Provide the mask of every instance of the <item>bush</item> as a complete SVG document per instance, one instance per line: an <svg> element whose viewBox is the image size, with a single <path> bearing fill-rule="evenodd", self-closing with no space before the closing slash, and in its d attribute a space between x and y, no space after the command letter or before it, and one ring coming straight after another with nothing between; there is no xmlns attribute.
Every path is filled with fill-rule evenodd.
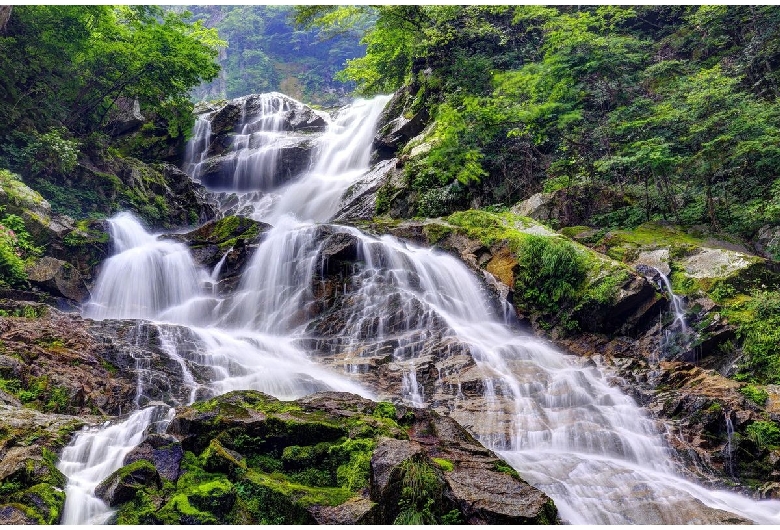
<svg viewBox="0 0 780 530"><path fill-rule="evenodd" d="M746 431L748 438L761 448L768 448L780 445L780 428L778 428L777 424L771 421L758 421L749 425L746 429Z"/></svg>
<svg viewBox="0 0 780 530"><path fill-rule="evenodd" d="M575 300L577 291L586 277L586 266L584 260L570 243L555 238L539 236L530 236L520 250L518 257L518 272L515 286L517 295L525 302L546 313L553 313L570 304Z"/></svg>
<svg viewBox="0 0 780 530"><path fill-rule="evenodd" d="M28 278L25 269L27 259L33 258L41 254L42 250L32 244L31 237L21 217L9 213L0 219L0 285L12 287L24 284Z"/></svg>
<svg viewBox="0 0 780 530"><path fill-rule="evenodd" d="M766 390L757 387L751 384L749 384L739 389L739 392L745 396L752 401L761 406L765 404L768 398L768 394Z"/></svg>
<svg viewBox="0 0 780 530"><path fill-rule="evenodd" d="M738 333L743 342L743 350L746 356L746 362L740 368L742 379L752 380L761 383L780 383L780 293L767 291L757 291L753 293L753 299L745 306L754 316L741 324Z"/></svg>

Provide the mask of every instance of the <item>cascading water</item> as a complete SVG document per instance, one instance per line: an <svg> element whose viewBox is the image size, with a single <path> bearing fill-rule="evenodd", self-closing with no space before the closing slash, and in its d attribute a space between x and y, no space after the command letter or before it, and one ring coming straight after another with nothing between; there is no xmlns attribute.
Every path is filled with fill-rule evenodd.
<svg viewBox="0 0 780 530"><path fill-rule="evenodd" d="M655 268L660 278L659 287L665 290L669 296L671 311L674 317L674 319L668 327L662 330L662 335L660 343L660 354L659 359L664 356L670 356L686 352L689 348L695 337L695 331L690 329L687 324L685 318L685 304L682 298L674 293L670 280L661 270ZM693 351L693 357L689 360L695 360L696 355Z"/></svg>
<svg viewBox="0 0 780 530"><path fill-rule="evenodd" d="M326 388L371 395L358 381L364 381L366 361L376 354L400 374L396 398L446 411L507 460L529 481L553 497L563 518L573 523L703 523L717 521L716 510L725 510L762 523L780 522L780 502L758 502L730 493L706 490L680 477L657 429L630 398L608 385L600 372L507 325L500 305L494 305L473 273L453 257L413 246L388 236L377 238L350 227L312 224L332 218L344 191L366 171L375 121L388 98L359 102L333 120L312 169L295 182L268 195L274 197L254 213L274 225L255 252L233 297L220 298L211 287L214 277L199 269L183 246L148 234L129 214L111 220L117 254L105 263L92 300L83 312L94 318L140 318L153 320L159 328L164 347L186 373L194 365L211 376L203 389L189 376L190 398L240 389L256 389L287 399ZM66 523L104 522L111 514L91 493L91 488L122 463L122 459L157 415L144 408L122 423L80 433L63 455L60 467L69 478ZM355 246L355 263L338 317L329 326L316 319L315 287L324 275L324 241L331 237ZM342 374L314 362L306 353L317 350L342 359ZM436 365L435 391L425 392L419 378L423 368ZM95 452L100 446L117 446L110 456ZM99 469L94 465L100 458L107 462Z"/></svg>

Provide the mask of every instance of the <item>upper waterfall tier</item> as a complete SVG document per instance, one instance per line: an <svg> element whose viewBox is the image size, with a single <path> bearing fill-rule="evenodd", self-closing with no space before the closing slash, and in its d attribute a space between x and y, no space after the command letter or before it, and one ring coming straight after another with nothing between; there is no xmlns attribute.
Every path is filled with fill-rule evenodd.
<svg viewBox="0 0 780 530"><path fill-rule="evenodd" d="M241 192L244 196L244 211L259 219L272 221L285 214L291 214L302 220L327 221L333 216L344 193L351 184L368 170L376 120L390 97L382 96L369 100L359 100L335 113L333 117L323 112L316 111L282 94L270 93L248 96L230 101L218 107L208 107L198 116L192 140L188 143L183 168L195 179L214 191Z"/></svg>

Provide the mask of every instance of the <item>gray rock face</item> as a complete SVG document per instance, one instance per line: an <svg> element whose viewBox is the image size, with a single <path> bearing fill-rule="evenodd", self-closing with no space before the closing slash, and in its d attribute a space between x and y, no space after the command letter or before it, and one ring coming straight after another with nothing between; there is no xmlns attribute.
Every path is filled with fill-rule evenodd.
<svg viewBox="0 0 780 530"><path fill-rule="evenodd" d="M278 187L308 169L312 163L315 146L313 135L324 131L328 126L324 116L305 105L279 93L251 95L228 101L216 106L207 106L199 108L201 119L208 121L209 127L203 130L203 135L193 140L190 149L198 149L198 153L192 153L197 163L195 167L184 163L194 178L211 189L266 190Z"/></svg>
<svg viewBox="0 0 780 530"><path fill-rule="evenodd" d="M145 460L151 462L156 469L159 476L167 480L176 482L181 473L181 461L184 455L180 442L174 437L170 435L152 433L145 440L131 451L125 458L123 464L128 465L141 460Z"/></svg>
<svg viewBox="0 0 780 530"><path fill-rule="evenodd" d="M427 109L421 109L416 112L412 113L411 108L414 94L410 86L405 86L395 93L378 120L377 131L374 138L374 146L382 158L390 158L396 155L399 149L407 142L422 132L429 120Z"/></svg>
<svg viewBox="0 0 780 530"><path fill-rule="evenodd" d="M138 98L119 97L115 103L115 108L110 120L108 127L113 136L118 136L136 131L147 120L140 112L140 104Z"/></svg>
<svg viewBox="0 0 780 530"><path fill-rule="evenodd" d="M56 296L61 296L80 303L86 300L89 294L83 279L78 270L69 263L49 256L45 256L27 269L28 279L32 284Z"/></svg>
<svg viewBox="0 0 780 530"><path fill-rule="evenodd" d="M780 226L776 226L766 225L759 230L754 245L757 251L763 256L769 259L776 260L780 260Z"/></svg>

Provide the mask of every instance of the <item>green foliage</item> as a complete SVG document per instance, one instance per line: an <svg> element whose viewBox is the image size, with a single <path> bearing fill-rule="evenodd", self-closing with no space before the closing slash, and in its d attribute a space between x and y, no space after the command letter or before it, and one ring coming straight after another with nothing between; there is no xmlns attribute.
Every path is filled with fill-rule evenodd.
<svg viewBox="0 0 780 530"><path fill-rule="evenodd" d="M138 100L143 115L159 123L171 138L182 138L190 132L193 123L192 106L188 99L190 89L202 81L212 79L218 74L217 48L225 44L217 38L215 31L204 28L201 23L188 23L186 14L178 14L153 6L107 6L25 5L15 6L0 41L0 85L4 87L5 104L0 107L0 116L7 130L0 145L0 159L4 165L43 177L56 173L67 175L73 168L79 155L79 143L72 135L88 136L109 124L120 102Z"/></svg>
<svg viewBox="0 0 780 530"><path fill-rule="evenodd" d="M749 315L741 321L738 331L738 335L743 341L743 350L747 358L739 370L743 379L752 380L761 384L771 383L775 384L780 383L780 293L768 291L758 291L753 293L752 299L745 303L745 309Z"/></svg>
<svg viewBox="0 0 780 530"><path fill-rule="evenodd" d="M74 169L77 163L79 154L79 145L77 141L68 139L69 133L64 127L54 128L44 134L34 134L34 140L27 146L25 155L28 161L28 166L32 172L40 174L68 173Z"/></svg>
<svg viewBox="0 0 780 530"><path fill-rule="evenodd" d="M764 406L768 398L768 394L766 390L762 388L757 387L751 384L748 384L738 390L742 394L752 401L760 406Z"/></svg>
<svg viewBox="0 0 780 530"><path fill-rule="evenodd" d="M24 220L16 214L6 214L0 218L0 286L7 286L11 287L20 286L26 283L27 275L25 270L26 265L42 254L43 250L33 244L32 238L27 230ZM4 207L0 206L0 214L4 211Z"/></svg>
<svg viewBox="0 0 780 530"><path fill-rule="evenodd" d="M434 469L427 461L412 459L405 460L401 465L401 483L402 487L401 498L399 502L400 512L393 524L404 525L435 524L437 523L434 511L439 508L438 502L441 496L441 487Z"/></svg>
<svg viewBox="0 0 780 530"><path fill-rule="evenodd" d="M376 25L364 32L366 55L350 62L342 75L355 81L363 93L392 90L406 83L413 99L412 113L425 108L435 123L427 129L431 150L408 161L404 171L412 187L413 214L438 217L472 202L509 205L533 193L595 183L620 192L624 201L583 221L583 225L632 228L649 221L672 221L683 226L704 225L744 237L753 237L762 225L775 224L780 210L780 186L775 170L780 162L780 99L780 13L772 6L635 6L548 7L532 6L391 6L339 8L329 7L300 8L299 17L334 31L350 27L368 12L376 16ZM463 185L462 193L451 195L450 183Z"/></svg>
<svg viewBox="0 0 780 530"><path fill-rule="evenodd" d="M749 438L761 448L775 448L780 445L780 428L775 422L769 421L756 421L747 426L746 433Z"/></svg>
<svg viewBox="0 0 780 530"><path fill-rule="evenodd" d="M602 278L589 288L586 294L585 302L592 301L598 304L608 305L613 303L617 294L622 286L629 280L630 276L627 271L622 269L611 273Z"/></svg>
<svg viewBox="0 0 780 530"><path fill-rule="evenodd" d="M530 236L518 254L518 270L515 289L525 303L548 314L555 313L574 302L577 292L586 277L586 269L584 259L570 243L550 237Z"/></svg>

